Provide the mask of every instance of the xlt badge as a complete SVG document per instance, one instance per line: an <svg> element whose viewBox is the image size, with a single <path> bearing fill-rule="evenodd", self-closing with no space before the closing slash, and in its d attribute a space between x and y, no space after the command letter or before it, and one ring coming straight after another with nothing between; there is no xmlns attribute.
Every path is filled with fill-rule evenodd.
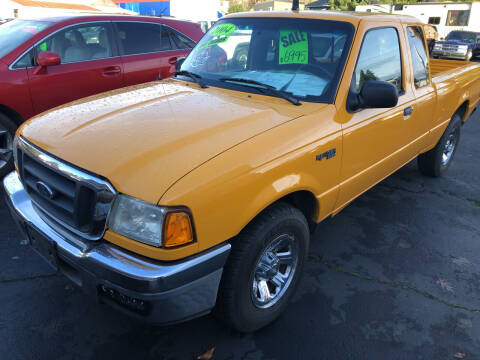
<svg viewBox="0 0 480 360"><path fill-rule="evenodd" d="M331 149L323 153L316 156L316 160L320 161L325 158L328 160L329 159L335 156L336 156L336 148Z"/></svg>

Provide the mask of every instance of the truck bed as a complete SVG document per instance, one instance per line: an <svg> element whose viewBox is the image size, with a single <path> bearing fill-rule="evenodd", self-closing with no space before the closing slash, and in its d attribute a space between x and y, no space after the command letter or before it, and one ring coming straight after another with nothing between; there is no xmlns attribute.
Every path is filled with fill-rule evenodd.
<svg viewBox="0 0 480 360"><path fill-rule="evenodd" d="M430 59L430 66L431 76L434 77L445 75L452 73L456 70L460 70L460 68L465 68L464 71L468 68L473 65L479 65L471 62L452 60L436 59Z"/></svg>

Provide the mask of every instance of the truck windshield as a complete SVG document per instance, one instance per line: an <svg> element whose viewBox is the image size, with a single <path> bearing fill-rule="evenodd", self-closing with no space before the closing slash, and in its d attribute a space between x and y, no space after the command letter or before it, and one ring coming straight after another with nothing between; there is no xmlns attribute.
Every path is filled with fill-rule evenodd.
<svg viewBox="0 0 480 360"><path fill-rule="evenodd" d="M22 44L40 32L52 25L54 23L40 21L22 20L13 20L0 26L0 59Z"/></svg>
<svg viewBox="0 0 480 360"><path fill-rule="evenodd" d="M446 36L446 40L458 40L464 42L472 43L476 42L476 35L475 33L459 31L452 31Z"/></svg>
<svg viewBox="0 0 480 360"><path fill-rule="evenodd" d="M264 89L269 89L268 95L283 97L290 96L289 101L295 103L295 99L306 101L332 103L350 46L354 29L353 25L346 22L310 19L288 18L252 18L232 18L219 21L210 29L193 50L182 65L179 74L186 79L193 81L192 75L204 85L214 86L251 92L265 93ZM190 76L186 77L187 72Z"/></svg>

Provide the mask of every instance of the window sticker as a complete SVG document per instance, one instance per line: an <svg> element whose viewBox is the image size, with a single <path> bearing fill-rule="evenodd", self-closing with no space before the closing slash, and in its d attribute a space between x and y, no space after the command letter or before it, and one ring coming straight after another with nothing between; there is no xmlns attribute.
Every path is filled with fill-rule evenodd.
<svg viewBox="0 0 480 360"><path fill-rule="evenodd" d="M228 36L216 39L214 39L210 40L199 46L199 49L202 49L216 45L227 41L229 38Z"/></svg>
<svg viewBox="0 0 480 360"><path fill-rule="evenodd" d="M308 37L307 32L303 32L296 30L280 30L280 33L279 37L280 41L279 52L279 65L288 64L308 64L308 47Z"/></svg>
<svg viewBox="0 0 480 360"><path fill-rule="evenodd" d="M221 36L225 36L235 31L236 29L235 25L231 24L222 24L217 26L210 31L208 35L213 36L211 37Z"/></svg>
<svg viewBox="0 0 480 360"><path fill-rule="evenodd" d="M42 42L44 43L40 44L39 49L40 47L40 51L47 51L47 44L46 42Z"/></svg>

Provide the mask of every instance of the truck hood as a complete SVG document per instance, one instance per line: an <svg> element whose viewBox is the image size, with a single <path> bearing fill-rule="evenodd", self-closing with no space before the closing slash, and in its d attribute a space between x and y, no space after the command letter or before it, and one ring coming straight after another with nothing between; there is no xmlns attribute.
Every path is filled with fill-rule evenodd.
<svg viewBox="0 0 480 360"><path fill-rule="evenodd" d="M77 101L42 114L25 123L19 130L19 134L42 149L69 163L107 178L118 191L155 204L164 192L179 179L198 166L228 149L260 133L326 105L322 104L306 104L296 107L285 100L215 88L199 89L196 85L178 80L167 80L120 89Z"/></svg>

